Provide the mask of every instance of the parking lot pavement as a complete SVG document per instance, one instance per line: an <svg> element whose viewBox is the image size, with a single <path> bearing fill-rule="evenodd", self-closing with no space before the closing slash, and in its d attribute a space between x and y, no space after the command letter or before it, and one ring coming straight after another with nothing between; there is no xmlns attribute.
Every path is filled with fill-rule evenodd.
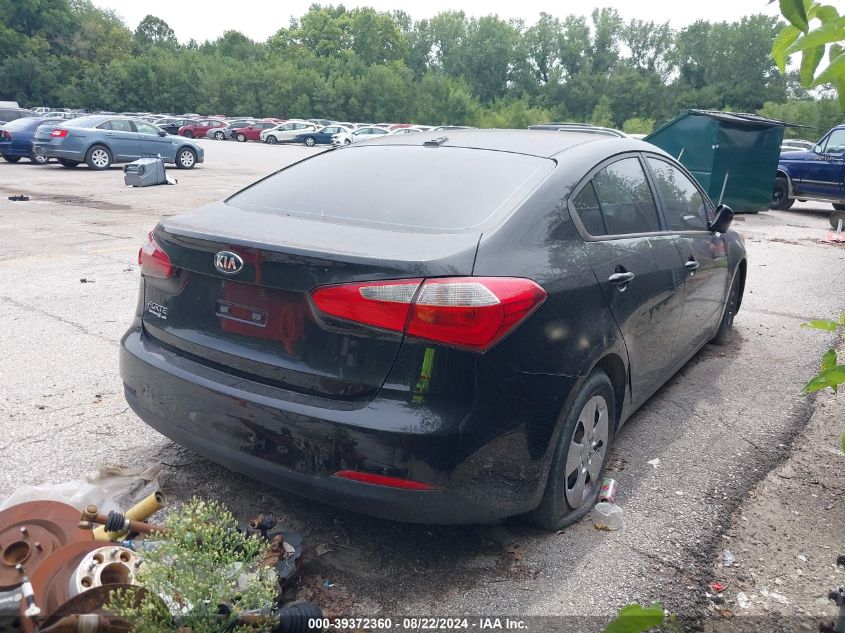
<svg viewBox="0 0 845 633"><path fill-rule="evenodd" d="M137 247L159 218L224 197L259 177L313 152L304 147L202 142L206 149L206 163L189 172L170 170L180 184L143 189L125 189L119 167L106 172L0 163L0 226L5 243L0 254L0 369L4 392L0 404L0 499L19 485L75 478L103 459L135 465L157 460L166 464L165 487L176 501L197 494L222 499L242 518L269 511L282 517L286 526L303 532L314 553L307 574L318 574L336 583L322 598L343 596L354 602L356 613L596 614L605 616L626 602L660 600L665 606L689 614L701 613L713 563L723 548L722 536L748 489L784 457L791 440L813 412L813 400L798 394L834 335L799 328L803 320L839 315L845 306L845 249L817 242L829 228L822 208L798 204L793 210L738 217L735 227L747 237L750 273L733 345L723 348L708 346L635 415L618 436L609 473L619 481L618 501L626 513L624 529L613 533L597 532L587 520L559 534L542 533L517 518L497 526L433 527L386 522L336 510L283 493L230 472L170 443L137 419L124 403L117 367L118 341L129 321L138 289ZM9 202L7 195L29 194L30 202ZM841 521L832 541L845 542Z"/></svg>

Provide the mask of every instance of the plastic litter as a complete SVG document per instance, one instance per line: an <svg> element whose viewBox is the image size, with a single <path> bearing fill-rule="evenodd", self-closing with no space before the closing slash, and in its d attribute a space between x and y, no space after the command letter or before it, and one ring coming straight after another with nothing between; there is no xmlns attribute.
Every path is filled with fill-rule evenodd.
<svg viewBox="0 0 845 633"><path fill-rule="evenodd" d="M710 587L713 592L718 594L723 592L727 585L717 581L715 581L710 584Z"/></svg>
<svg viewBox="0 0 845 633"><path fill-rule="evenodd" d="M722 560L723 566L730 567L734 565L736 559L733 553L727 550L723 551Z"/></svg>
<svg viewBox="0 0 845 633"><path fill-rule="evenodd" d="M592 516L593 523L597 529L611 531L619 530L622 526L624 513L622 509L615 504L618 486L617 482L611 478L605 478L602 483L598 497L598 502L593 509Z"/></svg>
<svg viewBox="0 0 845 633"><path fill-rule="evenodd" d="M749 609L751 606L751 601L745 592L739 592L736 598L738 606L742 609Z"/></svg>
<svg viewBox="0 0 845 633"><path fill-rule="evenodd" d="M609 531L613 531L621 529L623 525L624 512L620 507L613 503L605 502L598 502L594 508L592 514L592 519L594 524L597 529Z"/></svg>
<svg viewBox="0 0 845 633"><path fill-rule="evenodd" d="M132 468L112 464L100 463L95 470L81 479L62 482L20 487L0 503L0 510L28 501L41 500L50 500L63 502L82 511L89 505L96 505L100 512L107 514L111 511L120 512L123 506L130 506L137 500L147 496L158 487L157 476L161 469L160 465Z"/></svg>
<svg viewBox="0 0 845 633"><path fill-rule="evenodd" d="M645 462L649 465L656 469L659 465L660 463L660 459L656 458Z"/></svg>
<svg viewBox="0 0 845 633"><path fill-rule="evenodd" d="M326 589L328 589L334 586L334 583L327 579L326 578L323 582L323 587Z"/></svg>

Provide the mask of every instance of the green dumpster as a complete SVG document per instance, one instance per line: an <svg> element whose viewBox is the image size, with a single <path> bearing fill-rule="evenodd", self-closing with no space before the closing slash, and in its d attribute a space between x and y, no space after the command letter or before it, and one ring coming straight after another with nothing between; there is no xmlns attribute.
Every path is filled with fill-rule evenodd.
<svg viewBox="0 0 845 633"><path fill-rule="evenodd" d="M750 114L700 110L688 110L660 127L643 139L664 150L679 160L696 178L715 203L723 202L739 213L753 213L767 209L770 202L786 123Z"/></svg>

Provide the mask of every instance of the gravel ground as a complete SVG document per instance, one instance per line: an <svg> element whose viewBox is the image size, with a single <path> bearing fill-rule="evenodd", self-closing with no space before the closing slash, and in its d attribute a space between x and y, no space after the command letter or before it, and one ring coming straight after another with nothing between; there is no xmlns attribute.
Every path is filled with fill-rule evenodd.
<svg viewBox="0 0 845 633"><path fill-rule="evenodd" d="M827 227L828 206L797 205L792 211L740 216L734 226L746 236L750 259L746 294L731 347L706 347L632 418L618 436L612 462L626 525L617 533L597 532L587 520L559 534L541 533L517 517L497 526L437 527L392 523L351 514L283 493L230 472L175 445L142 424L126 406L117 370L118 341L129 321L137 295L137 246L159 218L221 198L267 173L314 151L305 148L205 141L207 163L190 172L172 171L180 184L146 189L125 189L119 167L106 172L0 163L0 227L5 238L0 257L0 372L4 384L0 418L0 499L20 485L76 478L102 460L134 465L164 463L163 485L176 502L198 494L220 499L245 518L262 511L278 514L286 527L303 532L312 553L301 580L300 596L316 598L336 614L447 614L594 616L593 630L624 603L656 600L696 622L719 617L707 593L723 550L732 547L741 565L725 598L734 602L737 588L760 598L763 585L808 611L829 609L815 600L845 576L830 566L845 538L841 500L828 509L842 465L825 447L844 417L827 395L815 400L800 395L800 388L816 368L820 354L835 341L833 335L799 328L803 320L839 315L845 306L845 248L819 244ZM805 449L809 451L787 479L769 472ZM807 556L799 594L787 594L784 585L799 585L792 575L798 554ZM817 408L820 430L801 433ZM572 629L560 619L544 623L541 630ZM31 196L30 202L9 202L6 197L20 192ZM335 586L323 591L321 579L330 579ZM784 586L773 583L782 566ZM830 551L812 544L822 538Z"/></svg>

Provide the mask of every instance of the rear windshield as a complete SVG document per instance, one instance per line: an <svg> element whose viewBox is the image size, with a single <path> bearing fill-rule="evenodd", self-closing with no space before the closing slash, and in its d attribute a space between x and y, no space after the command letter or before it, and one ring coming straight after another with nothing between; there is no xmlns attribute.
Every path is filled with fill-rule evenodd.
<svg viewBox="0 0 845 633"><path fill-rule="evenodd" d="M32 126L40 123L41 119L34 119L30 117L22 118L10 122L3 125L3 129L11 131L15 131L25 129Z"/></svg>
<svg viewBox="0 0 845 633"><path fill-rule="evenodd" d="M92 128L108 119L100 115L95 115L96 116L79 117L64 122L62 127Z"/></svg>
<svg viewBox="0 0 845 633"><path fill-rule="evenodd" d="M276 173L228 199L226 203L242 209L286 215L312 217L325 221L444 232L458 232L479 226L495 216L509 212L553 170L555 161L533 156L494 151L448 147L397 146L348 147L328 152Z"/></svg>
<svg viewBox="0 0 845 633"><path fill-rule="evenodd" d="M30 118L39 116L30 111L21 109L13 109L0 109L0 123L5 122L9 122L17 120L21 118L29 117Z"/></svg>

